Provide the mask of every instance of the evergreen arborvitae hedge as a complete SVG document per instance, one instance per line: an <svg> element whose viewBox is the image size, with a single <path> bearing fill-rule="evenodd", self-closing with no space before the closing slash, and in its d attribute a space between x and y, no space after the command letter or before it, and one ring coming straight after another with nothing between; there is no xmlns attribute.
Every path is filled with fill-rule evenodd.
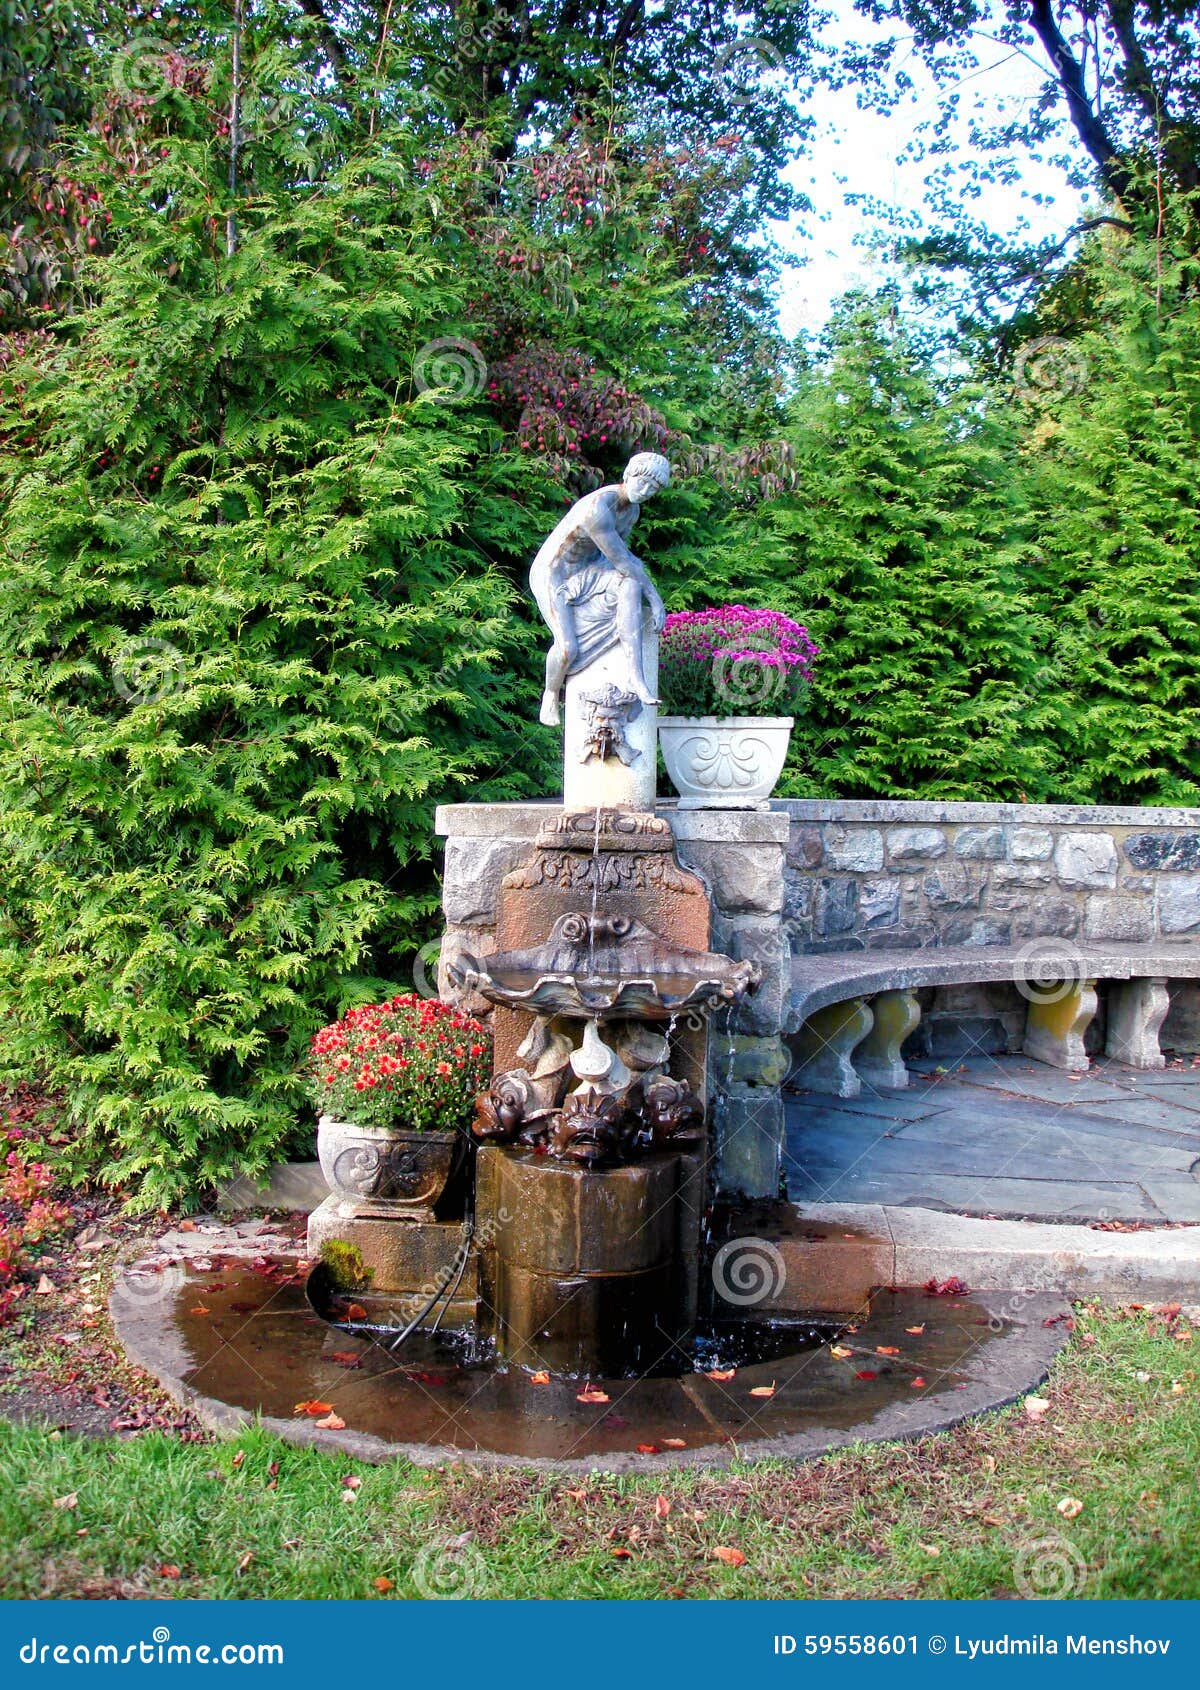
<svg viewBox="0 0 1200 1690"><path fill-rule="evenodd" d="M1017 434L1003 408L989 408L983 391L964 382L939 389L926 366L879 309L858 303L835 324L832 366L808 380L796 403L794 433L800 488L765 514L790 549L789 579L771 601L806 624L821 646L810 713L796 727L786 789L794 794L857 797L1014 799L1038 797L1049 779L1052 754L1037 726L1047 708L1038 679L1049 632L1045 617L1025 586L1022 565L1028 555L1022 488L1013 476Z"/></svg>
<svg viewBox="0 0 1200 1690"><path fill-rule="evenodd" d="M1056 628L1048 661L1059 703L1048 730L1061 771L1053 795L1063 801L1194 805L1200 801L1200 306L1196 264L1177 255L1186 248L1169 222L1163 245L1109 235L1095 242L1085 263L1098 319L1094 327L1053 349L1044 389L1034 385L1023 405L1025 446L1014 471L1028 487L1031 531L1038 543L1028 585Z"/></svg>
<svg viewBox="0 0 1200 1690"><path fill-rule="evenodd" d="M490 459L480 412L417 391L411 360L460 313L459 277L440 254L429 195L412 187L396 141L317 191L251 203L235 258L224 256L224 227L184 146L164 147L149 180L108 184L114 241L68 343L12 366L2 402L0 634L6 658L5 729L0 757L0 1054L6 1073L63 1088L77 1130L76 1163L158 1205L239 1170L260 1171L307 1115L296 1073L312 1030L342 1007L401 977L401 956L438 900L429 868L431 806L482 765L499 796L527 790L493 666L513 636L509 584L487 560L524 530L517 458Z"/></svg>

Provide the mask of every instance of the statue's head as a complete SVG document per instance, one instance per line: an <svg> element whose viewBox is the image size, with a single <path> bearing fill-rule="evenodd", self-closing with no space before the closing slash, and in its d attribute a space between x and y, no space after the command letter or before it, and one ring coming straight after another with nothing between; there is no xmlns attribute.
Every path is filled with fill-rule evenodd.
<svg viewBox="0 0 1200 1690"><path fill-rule="evenodd" d="M670 466L668 460L660 454L647 452L634 455L626 466L623 478L623 484L630 498L636 503L640 504L668 485L670 478Z"/></svg>

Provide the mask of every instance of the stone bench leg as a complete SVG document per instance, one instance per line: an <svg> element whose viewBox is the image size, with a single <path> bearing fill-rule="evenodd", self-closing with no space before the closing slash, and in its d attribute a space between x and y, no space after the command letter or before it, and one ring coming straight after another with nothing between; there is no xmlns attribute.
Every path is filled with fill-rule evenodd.
<svg viewBox="0 0 1200 1690"><path fill-rule="evenodd" d="M854 1054L854 1068L864 1084L875 1087L902 1088L909 1084L909 1075L901 1056L901 1047L920 1021L920 1007L915 991L898 989L877 994L869 1003L874 1023Z"/></svg>
<svg viewBox="0 0 1200 1690"><path fill-rule="evenodd" d="M791 1076L794 1083L815 1091L845 1098L857 1096L861 1090L861 1081L853 1062L854 1051L872 1029L873 1015L864 998L858 997L828 1006L812 1015L802 1026L793 1045L797 1060Z"/></svg>
<svg viewBox="0 0 1200 1690"><path fill-rule="evenodd" d="M1022 1048L1024 1052L1037 1060L1062 1069L1086 1072L1090 1065L1084 1046L1084 1035L1098 1008L1095 981L1063 982L1057 995L1052 987L1047 989L1045 999L1035 999L1029 1002Z"/></svg>
<svg viewBox="0 0 1200 1690"><path fill-rule="evenodd" d="M1141 978L1113 985L1109 1001L1105 1054L1138 1069L1155 1069L1165 1067L1165 1057L1159 1048L1159 1032L1170 1006L1166 978Z"/></svg>

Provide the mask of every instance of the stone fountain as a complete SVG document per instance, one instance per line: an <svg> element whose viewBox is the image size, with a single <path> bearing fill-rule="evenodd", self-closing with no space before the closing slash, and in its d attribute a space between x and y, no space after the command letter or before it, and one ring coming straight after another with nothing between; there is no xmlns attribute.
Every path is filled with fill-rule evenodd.
<svg viewBox="0 0 1200 1690"><path fill-rule="evenodd" d="M712 949L713 897L704 877L680 861L670 819L655 810L657 645L664 614L661 600L627 542L641 503L669 481L667 460L649 452L633 458L622 482L579 499L536 555L530 586L553 635L540 716L564 726L563 803L546 809L534 840L501 878L487 931L449 929L442 948L441 991L492 1022L495 1072L476 1106L471 1235L473 1275L457 1274L460 1322L474 1288L473 1323L503 1361L537 1371L605 1376L682 1370L697 1314L703 1218L713 1193L711 1131L715 1028L719 1023L726 1068L733 1063L732 1016L763 978L761 965ZM454 1216L402 1222L377 1208L324 1204L309 1229L313 1250L335 1237L360 1251L375 1293L420 1292L421 1271L462 1245Z"/></svg>
<svg viewBox="0 0 1200 1690"><path fill-rule="evenodd" d="M706 1045L710 1016L737 1001L759 981L759 966L710 951L708 901L702 881L678 865L668 824L650 813L610 810L559 813L548 823L527 863L503 879L497 930L504 947L481 959L464 952L446 963L450 985L494 1005L495 1078L477 1106L476 1226L489 1241L480 1263L481 1321L504 1358L555 1371L617 1374L660 1366L681 1355L695 1319L701 1220L706 1194Z"/></svg>

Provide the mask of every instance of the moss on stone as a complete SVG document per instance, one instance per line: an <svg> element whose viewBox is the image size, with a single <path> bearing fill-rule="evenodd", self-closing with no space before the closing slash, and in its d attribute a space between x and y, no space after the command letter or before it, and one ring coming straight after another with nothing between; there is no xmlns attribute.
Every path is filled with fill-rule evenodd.
<svg viewBox="0 0 1200 1690"><path fill-rule="evenodd" d="M362 1253L358 1246L343 1240L329 1239L321 1245L320 1260L328 1270L337 1288L341 1290L360 1289L369 1283L371 1271L366 1267Z"/></svg>

